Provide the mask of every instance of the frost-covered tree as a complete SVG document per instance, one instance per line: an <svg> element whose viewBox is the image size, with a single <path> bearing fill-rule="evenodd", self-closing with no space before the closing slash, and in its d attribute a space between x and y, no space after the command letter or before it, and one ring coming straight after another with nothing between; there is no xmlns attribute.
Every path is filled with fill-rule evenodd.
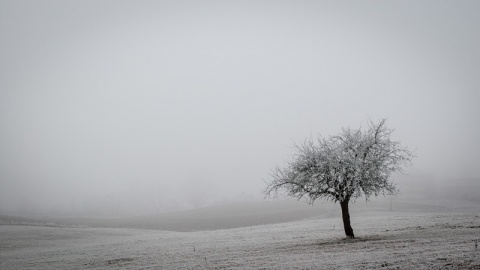
<svg viewBox="0 0 480 270"><path fill-rule="evenodd" d="M309 203L313 204L315 200L322 198L335 202L339 202L341 207L345 233L347 237L355 237L350 223L349 202L363 196L366 200L371 196L396 194L397 188L390 178L392 173L401 173L403 165L409 165L414 154L398 142L390 139L393 130L387 128L385 119L377 123L370 122L368 128L364 130L361 128L354 130L345 127L340 134L326 138L319 136L318 140L307 140L295 147L297 151L293 158L286 166L273 169L265 191L266 196L275 195L281 190L286 191L288 195L300 199L307 196Z"/></svg>

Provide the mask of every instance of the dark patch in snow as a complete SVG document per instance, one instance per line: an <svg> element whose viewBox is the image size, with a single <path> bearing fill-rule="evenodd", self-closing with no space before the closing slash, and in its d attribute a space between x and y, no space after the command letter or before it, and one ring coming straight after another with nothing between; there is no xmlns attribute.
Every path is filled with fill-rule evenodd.
<svg viewBox="0 0 480 270"><path fill-rule="evenodd" d="M117 264L121 264L126 262L130 262L134 260L133 258L118 258L120 259L116 259L108 260L107 263L108 265Z"/></svg>

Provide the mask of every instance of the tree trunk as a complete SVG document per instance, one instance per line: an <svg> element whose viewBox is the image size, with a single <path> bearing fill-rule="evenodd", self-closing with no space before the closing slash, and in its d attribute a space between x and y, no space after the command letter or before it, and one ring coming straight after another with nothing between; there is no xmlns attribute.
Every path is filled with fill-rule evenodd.
<svg viewBox="0 0 480 270"><path fill-rule="evenodd" d="M342 211L342 215L345 233L347 237L354 238L354 235L353 230L350 224L349 207L348 209L349 200L344 200L346 201L340 202L340 203Z"/></svg>

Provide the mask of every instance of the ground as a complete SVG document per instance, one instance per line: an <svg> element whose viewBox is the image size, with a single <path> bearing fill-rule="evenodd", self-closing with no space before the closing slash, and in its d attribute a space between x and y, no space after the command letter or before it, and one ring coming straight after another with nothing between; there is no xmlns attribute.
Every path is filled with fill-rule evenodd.
<svg viewBox="0 0 480 270"><path fill-rule="evenodd" d="M299 221L222 230L187 232L171 232L167 231L111 228L92 228L16 225L0 225L0 269L203 269L480 269L480 248L475 249L475 239L480 239L480 214L472 213L407 213L382 211L384 212L365 212L351 218L357 239L346 239L343 235L341 217L324 218L312 218Z"/></svg>

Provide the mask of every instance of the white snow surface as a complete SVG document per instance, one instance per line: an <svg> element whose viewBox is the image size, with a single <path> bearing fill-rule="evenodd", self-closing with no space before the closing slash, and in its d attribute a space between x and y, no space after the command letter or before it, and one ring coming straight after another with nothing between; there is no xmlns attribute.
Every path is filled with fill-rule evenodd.
<svg viewBox="0 0 480 270"><path fill-rule="evenodd" d="M211 231L183 232L172 232L153 230L33 226L11 225L0 225L0 269L480 269L480 249L475 249L475 239L480 239L480 214L443 213L439 214L387 212L363 214L352 218L352 225L356 235L355 239L345 239L341 218L315 218L293 222Z"/></svg>

